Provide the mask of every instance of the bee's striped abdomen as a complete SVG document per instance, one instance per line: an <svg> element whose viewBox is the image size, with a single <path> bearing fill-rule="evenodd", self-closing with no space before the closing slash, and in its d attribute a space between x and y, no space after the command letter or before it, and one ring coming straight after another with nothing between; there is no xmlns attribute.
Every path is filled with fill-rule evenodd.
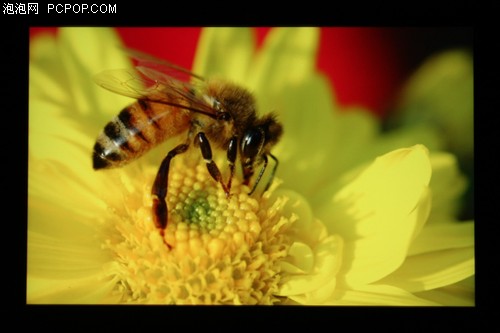
<svg viewBox="0 0 500 333"><path fill-rule="evenodd" d="M94 146L93 153L93 169L97 169L117 167L124 165L141 156L152 148L166 139L182 132L189 126L189 119L187 114L182 110L163 104L155 103L145 100L138 100L137 102L123 109L118 116L108 123L99 136Z"/></svg>

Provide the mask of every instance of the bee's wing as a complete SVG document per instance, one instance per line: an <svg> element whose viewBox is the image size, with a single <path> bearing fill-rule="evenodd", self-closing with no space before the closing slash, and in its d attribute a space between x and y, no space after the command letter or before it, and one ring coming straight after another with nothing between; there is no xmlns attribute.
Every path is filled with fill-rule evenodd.
<svg viewBox="0 0 500 333"><path fill-rule="evenodd" d="M157 91L158 87L151 81L141 76L139 72L135 69L115 69L111 70L106 70L96 74L93 78L96 83L102 87L113 92L126 96L139 99L149 95L154 95L158 93Z"/></svg>
<svg viewBox="0 0 500 333"><path fill-rule="evenodd" d="M205 114L215 118L216 111L211 104L211 100L203 95L202 87L204 83L201 77L196 76L187 70L169 63L152 58L144 59L147 55L141 54L143 58L138 62L138 66L132 69L106 70L94 76L95 82L104 88L116 93L126 96L138 99L145 99L153 102L176 106L191 111ZM191 82L185 81L180 79L181 75L186 79L191 78Z"/></svg>
<svg viewBox="0 0 500 333"><path fill-rule="evenodd" d="M133 59L136 63L136 67L147 67L156 70L157 72L164 73L181 81L187 82L192 79L205 80L202 76L196 74L182 67L162 59L157 58L149 54L141 52L137 50L126 48L122 48L123 51Z"/></svg>

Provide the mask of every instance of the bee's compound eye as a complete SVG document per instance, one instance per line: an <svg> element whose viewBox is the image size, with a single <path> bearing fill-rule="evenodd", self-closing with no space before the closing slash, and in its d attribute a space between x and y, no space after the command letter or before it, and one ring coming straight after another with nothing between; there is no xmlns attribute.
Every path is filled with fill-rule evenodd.
<svg viewBox="0 0 500 333"><path fill-rule="evenodd" d="M246 131L244 135L241 143L241 147L242 157L245 159L249 158L252 160L258 155L264 143L264 137L265 139L264 132L259 128L253 128Z"/></svg>
<svg viewBox="0 0 500 333"><path fill-rule="evenodd" d="M231 119L230 114L226 112L220 112L218 116L219 121L220 120L227 121Z"/></svg>

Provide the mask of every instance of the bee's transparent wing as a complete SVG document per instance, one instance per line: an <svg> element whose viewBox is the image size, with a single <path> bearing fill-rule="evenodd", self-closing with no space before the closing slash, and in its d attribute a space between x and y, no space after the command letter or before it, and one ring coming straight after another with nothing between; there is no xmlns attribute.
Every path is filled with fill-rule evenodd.
<svg viewBox="0 0 500 333"><path fill-rule="evenodd" d="M143 99L158 103L171 105L215 117L216 111L210 103L211 99L207 98L204 94L203 88L205 83L201 77L194 74L183 68L136 51L128 50L128 53L134 52L133 56L135 60L140 57L135 68L127 69L106 70L93 77L97 84L108 90L126 96L138 99Z"/></svg>
<svg viewBox="0 0 500 333"><path fill-rule="evenodd" d="M162 59L157 58L149 54L136 50L127 48L123 48L123 51L133 59L137 67L147 67L161 73L167 74L169 76L185 82L196 80L204 81L203 77L192 72L187 69Z"/></svg>
<svg viewBox="0 0 500 333"><path fill-rule="evenodd" d="M142 76L137 69L133 68L134 69L120 69L106 70L94 76L94 80L97 84L106 89L116 93L122 95L138 99L145 98L147 95L154 99L158 99L158 102L162 102L165 97L161 97L158 90L159 84Z"/></svg>

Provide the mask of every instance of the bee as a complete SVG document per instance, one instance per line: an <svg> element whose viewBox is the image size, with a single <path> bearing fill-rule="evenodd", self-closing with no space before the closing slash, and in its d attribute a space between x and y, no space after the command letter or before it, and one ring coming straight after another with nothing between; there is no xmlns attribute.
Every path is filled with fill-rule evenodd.
<svg viewBox="0 0 500 333"><path fill-rule="evenodd" d="M249 194L254 192L271 158L274 162L270 178L264 190L268 190L278 166L278 158L271 153L271 149L278 141L284 129L273 113L258 117L255 100L252 94L244 88L229 82L218 80L208 80L183 68L137 51L127 50L137 64L131 69L107 70L94 77L97 84L113 92L137 99L134 103L126 107L106 125L98 137L93 148L93 168L97 170L124 166L142 156L154 147L168 139L185 136L181 142L166 154L160 165L152 187L152 214L155 225L163 236L168 220L168 209L166 201L169 169L172 159L191 148L198 149L213 180L220 184L227 197L229 197L237 158L240 162L244 184L249 186L256 169L260 168ZM221 149L226 152L229 174L228 180L224 181L220 169L213 159L212 148Z"/></svg>

